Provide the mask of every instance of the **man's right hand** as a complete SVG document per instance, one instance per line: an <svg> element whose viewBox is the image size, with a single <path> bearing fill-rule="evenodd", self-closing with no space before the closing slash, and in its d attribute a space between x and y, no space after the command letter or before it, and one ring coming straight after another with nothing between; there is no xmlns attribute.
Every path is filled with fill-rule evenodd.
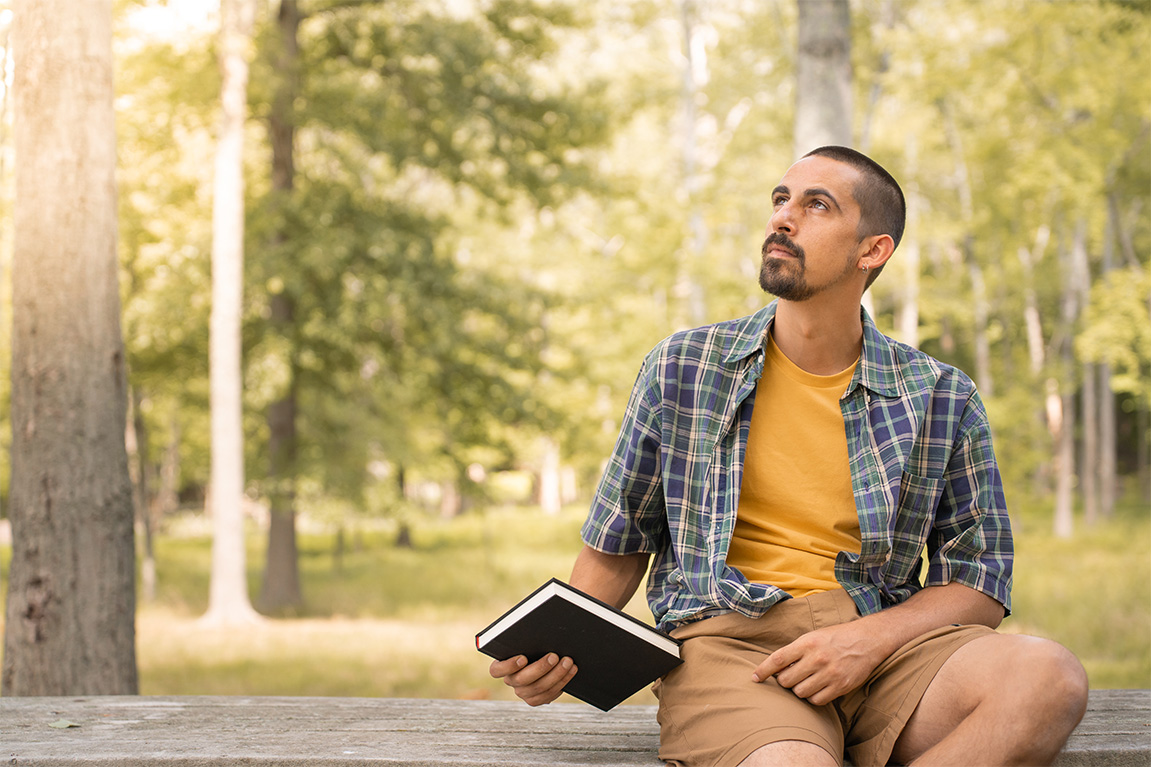
<svg viewBox="0 0 1151 767"><path fill-rule="evenodd" d="M577 669L571 658L561 658L554 653L550 653L534 663L528 664L527 659L521 655L502 661L495 661L490 665L489 672L492 677L502 679L506 685L512 688L516 695L532 707L548 704L560 696L564 687L576 674Z"/></svg>

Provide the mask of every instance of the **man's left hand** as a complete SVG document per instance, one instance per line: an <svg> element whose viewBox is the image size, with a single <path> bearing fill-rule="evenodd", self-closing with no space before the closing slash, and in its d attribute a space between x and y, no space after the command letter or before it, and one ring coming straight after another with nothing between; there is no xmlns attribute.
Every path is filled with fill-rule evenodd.
<svg viewBox="0 0 1151 767"><path fill-rule="evenodd" d="M769 655L753 672L754 682L762 682L774 676L779 684L815 705L824 705L860 686L887 655L882 646L864 625L867 621L855 621L812 631Z"/></svg>

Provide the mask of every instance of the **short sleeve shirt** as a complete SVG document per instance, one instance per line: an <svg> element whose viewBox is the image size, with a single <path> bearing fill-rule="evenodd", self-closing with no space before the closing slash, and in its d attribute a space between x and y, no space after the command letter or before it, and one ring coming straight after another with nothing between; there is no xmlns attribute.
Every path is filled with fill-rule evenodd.
<svg viewBox="0 0 1151 767"><path fill-rule="evenodd" d="M627 405L621 431L581 532L585 544L610 554L654 554L646 595L657 624L664 630L727 611L758 617L789 595L774 586L750 582L725 562L735 523L755 391L764 366L764 342L775 315L775 302L752 316L673 334L646 355ZM958 370L881 334L864 310L862 356L841 401L853 492L863 540L860 553L839 552L835 566L836 578L865 616L905 600L924 586L958 582L993 597L1009 611L1013 552L1010 524L986 413L972 380Z"/></svg>

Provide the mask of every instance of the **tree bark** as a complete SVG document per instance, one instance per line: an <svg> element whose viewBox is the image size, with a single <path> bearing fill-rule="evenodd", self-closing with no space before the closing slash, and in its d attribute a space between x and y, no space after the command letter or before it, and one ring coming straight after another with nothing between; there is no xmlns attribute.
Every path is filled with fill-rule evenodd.
<svg viewBox="0 0 1151 767"><path fill-rule="evenodd" d="M301 607L303 603L298 564L298 549L296 536L295 479L297 468L297 386L296 345L294 339L295 301L286 288L271 298L271 323L274 332L289 337L288 367L290 379L283 397L270 405L267 414L269 433L269 483L270 520L267 555L259 604L264 611L282 611ZM277 76L269 117L269 131L272 148L272 191L286 207L295 185L294 142L295 131L294 104L298 90L297 77L299 62L298 31L300 19L296 0L281 0L278 16L279 44L274 57ZM273 235L273 249L281 247L287 238L281 230Z"/></svg>
<svg viewBox="0 0 1151 767"><path fill-rule="evenodd" d="M817 147L827 145L852 146L852 85L850 9L848 0L798 0L798 25L797 91L794 154L796 158Z"/></svg>
<svg viewBox="0 0 1151 767"><path fill-rule="evenodd" d="M221 110L214 180L212 261L212 309L210 318L211 500L214 533L213 538L209 608L202 620L214 625L238 625L258 621L258 615L252 607L248 591L243 520L244 463L242 424L241 334L244 218L243 141L252 28L255 14L255 0L221 0L220 66L222 71Z"/></svg>
<svg viewBox="0 0 1151 767"><path fill-rule="evenodd" d="M129 414L125 437L126 446L129 459L129 473L133 483L136 521L144 537L142 549L144 557L140 563L140 599L146 603L154 602L156 594L156 565L154 543L154 527L150 501L151 471L148 459L149 448L147 428L141 410L142 398L137 387L129 387Z"/></svg>
<svg viewBox="0 0 1151 767"><path fill-rule="evenodd" d="M1090 526L1099 519L1099 450L1097 378L1095 367L1092 363L1083 363L1080 367L1081 372L1080 399L1082 446L1079 475L1080 492L1083 502L1085 522ZM1087 221L1081 218L1077 223L1073 241L1072 256L1075 288L1078 292L1077 307L1087 306L1091 281L1086 239Z"/></svg>
<svg viewBox="0 0 1151 767"><path fill-rule="evenodd" d="M1109 363L1103 362L1098 365L1099 431L1099 449L1100 514L1105 517L1112 516L1116 501L1118 484L1117 467L1117 444L1116 397L1112 390L1111 369ZM1105 230L1101 277L1105 278L1114 267L1114 255L1116 231L1115 207L1109 204Z"/></svg>
<svg viewBox="0 0 1151 767"><path fill-rule="evenodd" d="M22 4L15 18L15 177L11 418L13 430L9 513L13 536L0 688L5 696L136 694L133 500L125 444L126 380L120 318L110 2L39 1Z"/></svg>

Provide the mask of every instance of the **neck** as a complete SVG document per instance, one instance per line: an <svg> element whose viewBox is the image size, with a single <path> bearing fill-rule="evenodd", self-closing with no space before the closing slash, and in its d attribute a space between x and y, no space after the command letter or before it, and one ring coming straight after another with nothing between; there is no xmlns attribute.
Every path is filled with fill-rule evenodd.
<svg viewBox="0 0 1151 767"><path fill-rule="evenodd" d="M863 332L859 303L853 305L848 302L821 302L817 300L798 302L779 300L773 327L773 334L776 345L792 362L805 371L817 375L832 375L846 369L855 363L861 353Z"/></svg>

